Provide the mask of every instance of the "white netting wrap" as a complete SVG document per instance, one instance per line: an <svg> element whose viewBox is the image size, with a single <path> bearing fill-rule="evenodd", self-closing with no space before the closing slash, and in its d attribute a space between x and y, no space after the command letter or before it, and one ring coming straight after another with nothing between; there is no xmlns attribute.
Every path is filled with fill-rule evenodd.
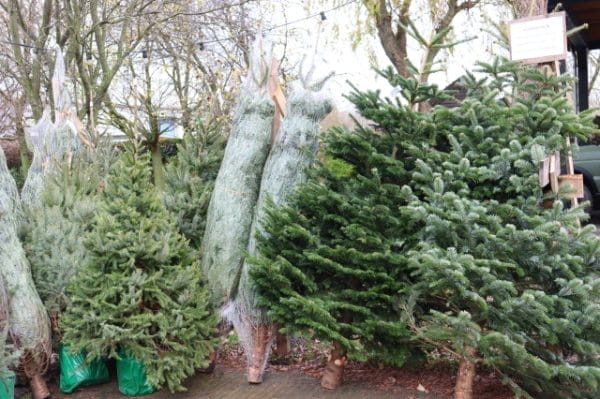
<svg viewBox="0 0 600 399"><path fill-rule="evenodd" d="M64 59L62 52L59 47L56 50L56 56L54 70L52 79L53 99L56 116L56 122L59 123L65 118L65 115L71 111L71 103L68 91L65 86L66 82L66 73Z"/></svg>
<svg viewBox="0 0 600 399"><path fill-rule="evenodd" d="M262 224L266 214L267 199L270 198L276 205L284 204L296 187L306 179L306 170L314 161L319 145L319 123L332 109L331 101L319 93L312 90L310 85L306 82L296 83L288 101L288 109L278 137L266 161L262 176L258 199L255 208L247 250L248 255L256 255L256 233L262 231ZM244 345L248 361L249 375L255 373L260 381L267 362L273 336L271 332L272 328L265 309L258 306L256 290L249 275L250 263L244 262L236 298L229 311L241 341ZM317 86L322 87L322 83Z"/></svg>
<svg viewBox="0 0 600 399"><path fill-rule="evenodd" d="M22 352L21 365L28 376L43 372L46 368L50 353L50 333L49 322L46 311L34 287L29 265L17 235L17 229L20 209L16 185L8 170L4 154L0 148L0 271L10 297L9 304L9 333L15 345Z"/></svg>
<svg viewBox="0 0 600 399"><path fill-rule="evenodd" d="M26 131L26 138L29 149L33 152L33 159L21 193L22 204L26 207L30 207L36 205L43 186L43 179L46 174L56 162L72 157L73 153L82 146L78 135L82 134L81 124L76 116L70 101L65 83L65 67L62 52L57 48L56 59L52 84L56 119L55 123L52 122L50 109L46 108L38 122Z"/></svg>
<svg viewBox="0 0 600 399"><path fill-rule="evenodd" d="M38 123L27 131L28 143L33 153L33 159L26 179L22 189L21 196L23 206L30 207L36 204L43 186L43 181L44 177L47 173L57 162L73 156L73 153L80 148L80 142L76 133L71 127L71 125L67 120L57 124L52 123L49 116L49 111L45 111Z"/></svg>
<svg viewBox="0 0 600 399"><path fill-rule="evenodd" d="M225 306L235 294L237 287L244 254L247 246L252 217L259 190L263 167L267 156L274 106L266 91L253 76L268 75L268 70L260 69L267 65L259 57L245 82L234 117L232 127L207 213L206 229L202 245L202 265L212 299L216 307ZM251 87L256 88L252 93Z"/></svg>

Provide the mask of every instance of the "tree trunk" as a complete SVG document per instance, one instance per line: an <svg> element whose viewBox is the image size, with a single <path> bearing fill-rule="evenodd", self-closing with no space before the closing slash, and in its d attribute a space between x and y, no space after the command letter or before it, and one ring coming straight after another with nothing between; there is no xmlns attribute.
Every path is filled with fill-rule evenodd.
<svg viewBox="0 0 600 399"><path fill-rule="evenodd" d="M454 399L473 399L473 383L476 371L476 365L472 360L476 353L475 347L465 346L466 356L463 356L460 360L457 378L455 388L455 394Z"/></svg>
<svg viewBox="0 0 600 399"><path fill-rule="evenodd" d="M396 33L393 29L393 19L385 0L379 0L379 7L377 15L375 15L375 21L380 42L389 60L391 61L399 75L407 78L411 75L408 68L407 57L407 34L405 30L399 26ZM398 12L399 16L400 22L406 26L408 22L408 9L410 2L403 5Z"/></svg>
<svg viewBox="0 0 600 399"><path fill-rule="evenodd" d="M201 373L207 373L205 374L213 373L215 369L217 360L218 358L218 349L213 349L215 350L211 351L208 357L209 363L207 367L197 370Z"/></svg>
<svg viewBox="0 0 600 399"><path fill-rule="evenodd" d="M157 142L151 145L151 152L153 171L154 184L158 191L162 192L165 186L164 179L165 181L164 172L164 167L160 150L160 144L157 140Z"/></svg>
<svg viewBox="0 0 600 399"><path fill-rule="evenodd" d="M271 326L265 324L261 324L255 327L256 330L252 332L253 338L250 356L248 356L248 382L252 384L258 384L263 382L263 376L264 366L267 360L267 355L269 352L269 346L271 342Z"/></svg>
<svg viewBox="0 0 600 399"><path fill-rule="evenodd" d="M548 2L547 0L518 0L512 3L514 13L517 18L540 15L546 15Z"/></svg>
<svg viewBox="0 0 600 399"><path fill-rule="evenodd" d="M275 330L277 331L276 336L276 349L274 350L274 354L279 357L283 357L288 356L288 355L290 351L290 347L288 338L287 334L279 332L279 328L276 327Z"/></svg>
<svg viewBox="0 0 600 399"><path fill-rule="evenodd" d="M345 355L345 351L343 350L338 342L334 342L330 352L330 354L326 368L321 380L321 385L323 388L332 390L338 388L342 384L345 365L347 363L347 359Z"/></svg>
<svg viewBox="0 0 600 399"><path fill-rule="evenodd" d="M30 382L32 393L33 399L44 399L50 397L50 393L46 384L42 376L38 372L30 377Z"/></svg>

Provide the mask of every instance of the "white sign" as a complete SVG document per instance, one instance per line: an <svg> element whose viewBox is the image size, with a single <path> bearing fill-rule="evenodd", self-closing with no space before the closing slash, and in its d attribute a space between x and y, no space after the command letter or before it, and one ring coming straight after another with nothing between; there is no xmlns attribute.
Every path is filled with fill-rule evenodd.
<svg viewBox="0 0 600 399"><path fill-rule="evenodd" d="M538 63L558 60L566 58L567 50L566 27L566 18L564 12L559 12L546 16L530 17L512 21L509 24L509 31L511 59L515 61L521 61L525 63Z"/></svg>

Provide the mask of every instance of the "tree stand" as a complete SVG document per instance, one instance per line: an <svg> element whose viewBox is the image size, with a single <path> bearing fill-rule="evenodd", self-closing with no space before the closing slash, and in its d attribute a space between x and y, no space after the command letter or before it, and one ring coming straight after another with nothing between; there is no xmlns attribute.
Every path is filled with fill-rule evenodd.
<svg viewBox="0 0 600 399"><path fill-rule="evenodd" d="M271 342L272 330L271 326L264 324L260 324L252 331L254 335L253 337L251 352L248 358L248 382L252 384L257 384L262 383L263 379L264 369L269 351Z"/></svg>
<svg viewBox="0 0 600 399"><path fill-rule="evenodd" d="M347 358L344 351L338 342L334 342L330 351L330 355L323 375L321 381L321 386L326 389L332 390L338 388L342 384L343 380L344 369L347 362Z"/></svg>

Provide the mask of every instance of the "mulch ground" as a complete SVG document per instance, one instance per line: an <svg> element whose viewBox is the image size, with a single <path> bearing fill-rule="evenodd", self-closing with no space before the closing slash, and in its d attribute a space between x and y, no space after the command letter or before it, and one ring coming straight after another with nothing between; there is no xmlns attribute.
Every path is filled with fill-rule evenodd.
<svg viewBox="0 0 600 399"><path fill-rule="evenodd" d="M374 389L397 393L414 390L433 394L443 398L452 398L454 389L456 374L456 364L441 361L434 364L417 367L406 366L402 368L397 368L376 364L350 361L346 366L344 381L354 381L369 385ZM307 342L302 339L291 339L289 355L281 358L272 355L266 371L276 371L280 372L295 371L319 379L325 369L327 358L327 348L318 342ZM492 371L481 369L475 377L473 397L479 399L511 399L515 397L512 391L501 383L500 376ZM217 366L232 369L245 369L246 363L242 348L238 345L229 345L224 345L219 355Z"/></svg>
<svg viewBox="0 0 600 399"><path fill-rule="evenodd" d="M452 399L455 381L456 365L447 361L439 360L430 365L413 366L407 365L401 369L377 364L350 361L346 367L344 379L345 383L389 393L399 398L420 397L423 393L427 397L445 398ZM280 375L300 373L315 379L316 386L325 368L328 348L317 341L309 341L299 338L292 338L290 344L290 352L284 357L271 356L266 372L268 377L269 373ZM509 399L514 397L510 390L502 384L498 375L488 370L479 370L475 380L473 397L479 399ZM216 365L217 375L234 372L243 375L246 367L246 362L243 350L239 344L225 341L220 351ZM114 384L80 388L75 399L104 399L122 396L116 390ZM55 362L45 377L55 397L61 397L58 391L58 366ZM16 392L16 399L30 399L28 388L19 387ZM161 391L157 398L173 397L166 391Z"/></svg>

